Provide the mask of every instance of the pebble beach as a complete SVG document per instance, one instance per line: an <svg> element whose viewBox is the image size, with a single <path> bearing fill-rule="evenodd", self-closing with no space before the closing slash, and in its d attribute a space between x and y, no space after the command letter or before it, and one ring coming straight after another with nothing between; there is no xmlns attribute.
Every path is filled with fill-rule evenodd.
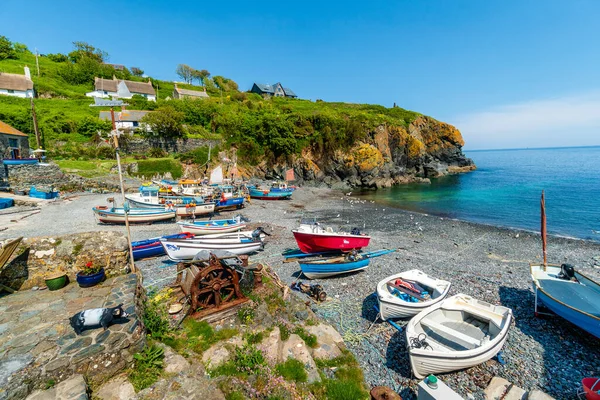
<svg viewBox="0 0 600 400"><path fill-rule="evenodd" d="M576 398L582 377L600 375L600 341L558 317L535 318L533 311L534 301L528 264L541 261L541 239L536 233L476 224L396 209L333 190L307 187L296 190L291 201L254 201L239 213L251 220L250 227L262 226L271 234L263 251L251 256L250 261L270 265L286 284L299 280L322 285L329 296L326 302L311 305L314 311L337 328L363 368L369 386L384 385L394 388L405 399L415 398L417 380L411 377L405 334L376 319L374 291L376 283L392 274L411 269L419 269L428 274L451 282L450 295L465 293L482 300L512 308L514 320L500 360L494 359L471 369L441 375L440 379L464 398L483 399L483 390L493 376L500 376L527 390L538 388L558 399ZM282 250L297 247L290 230L297 226L301 217L316 217L321 223L334 227L357 228L373 237L368 250L397 249L392 253L372 260L368 269L354 274L312 281L303 280L297 262L283 263ZM0 232L0 239L22 236L28 237L105 230L126 232L123 226L99 225L94 219L91 207L105 204L110 195L77 194L40 206L40 212L15 222L16 218L0 214L0 221L6 229ZM557 237L548 237L548 258L551 263L569 262L593 279L600 280L600 243ZM165 257L135 263L143 273L145 287L159 287L169 284L175 276L175 265ZM138 240L178 232L179 228L171 222L131 226L132 240ZM227 212L216 218L232 217L239 212ZM407 321L398 321L399 327L404 327Z"/></svg>

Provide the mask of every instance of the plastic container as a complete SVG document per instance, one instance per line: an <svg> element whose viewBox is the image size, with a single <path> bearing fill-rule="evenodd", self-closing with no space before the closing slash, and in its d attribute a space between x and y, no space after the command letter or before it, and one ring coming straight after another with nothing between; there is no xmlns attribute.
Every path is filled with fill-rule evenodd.
<svg viewBox="0 0 600 400"><path fill-rule="evenodd" d="M585 394L587 400L600 400L600 378L590 377L582 379L582 383Z"/></svg>
<svg viewBox="0 0 600 400"><path fill-rule="evenodd" d="M76 279L80 287L84 288L91 287L96 285L105 279L105 272L103 267L98 273L90 275L81 275L80 271L76 276Z"/></svg>

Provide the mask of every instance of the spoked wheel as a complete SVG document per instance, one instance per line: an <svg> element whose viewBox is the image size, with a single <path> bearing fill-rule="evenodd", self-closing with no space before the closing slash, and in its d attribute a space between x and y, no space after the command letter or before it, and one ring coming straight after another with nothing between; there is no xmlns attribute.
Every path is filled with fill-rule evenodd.
<svg viewBox="0 0 600 400"><path fill-rule="evenodd" d="M192 290L192 309L202 308L203 309L218 308L223 304L242 296L239 286L239 279L236 271L222 266L214 266L214 265L200 271L194 282Z"/></svg>

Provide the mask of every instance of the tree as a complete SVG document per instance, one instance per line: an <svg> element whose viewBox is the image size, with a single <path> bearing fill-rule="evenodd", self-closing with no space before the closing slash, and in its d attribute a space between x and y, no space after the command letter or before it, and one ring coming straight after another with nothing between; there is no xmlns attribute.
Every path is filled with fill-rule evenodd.
<svg viewBox="0 0 600 400"><path fill-rule="evenodd" d="M214 76L213 80L216 86L220 89L224 91L236 91L238 90L238 86L236 82L228 78L226 78L222 76Z"/></svg>
<svg viewBox="0 0 600 400"><path fill-rule="evenodd" d="M141 69L137 67L131 67L131 73L135 76L136 76L140 77L144 75L144 71Z"/></svg>
<svg viewBox="0 0 600 400"><path fill-rule="evenodd" d="M76 49L69 53L69 58L72 62L77 63L81 58L86 57L96 60L99 64L105 62L108 58L108 53L85 42L77 41L73 42L74 48Z"/></svg>
<svg viewBox="0 0 600 400"><path fill-rule="evenodd" d="M176 71L177 75L187 83L192 83L192 79L194 78L194 72L195 70L189 66L185 64L179 64L177 67Z"/></svg>
<svg viewBox="0 0 600 400"><path fill-rule="evenodd" d="M209 71L205 69L201 70L194 70L193 73L193 79L195 79L203 86L204 86L204 82L206 78L210 77L210 75L211 75Z"/></svg>
<svg viewBox="0 0 600 400"><path fill-rule="evenodd" d="M142 118L141 122L148 124L152 131L150 135L171 139L181 138L185 136L185 131L182 124L185 117L185 113L176 110L173 106L168 105L160 107L155 111L149 113Z"/></svg>
<svg viewBox="0 0 600 400"><path fill-rule="evenodd" d="M59 53L55 53L57 54L47 54L46 57L55 62L65 62L69 60L67 56L63 54Z"/></svg>
<svg viewBox="0 0 600 400"><path fill-rule="evenodd" d="M30 52L27 46L24 44L16 42L13 43L13 48L16 54L21 54L30 53Z"/></svg>
<svg viewBox="0 0 600 400"><path fill-rule="evenodd" d="M13 59L17 58L17 56L12 43L7 37L0 35L0 60L7 59Z"/></svg>

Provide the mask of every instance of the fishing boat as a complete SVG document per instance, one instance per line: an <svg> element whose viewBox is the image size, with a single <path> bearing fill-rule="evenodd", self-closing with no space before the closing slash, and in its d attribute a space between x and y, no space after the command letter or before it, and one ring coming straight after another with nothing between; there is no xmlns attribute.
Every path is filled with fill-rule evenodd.
<svg viewBox="0 0 600 400"><path fill-rule="evenodd" d="M160 239L163 247L169 258L174 261L187 260L191 260L200 252L204 250L209 251L213 251L217 250L224 251L228 251L236 255L250 254L263 248L264 244L260 238L256 239L243 237L238 239L231 238L209 239Z"/></svg>
<svg viewBox="0 0 600 400"><path fill-rule="evenodd" d="M160 221L165 221L176 217L175 210L164 210L138 209L135 208L128 211L128 219L129 223L150 223ZM104 206L97 206L92 209L98 222L103 223L121 224L125 222L125 213L123 208L110 207Z"/></svg>
<svg viewBox="0 0 600 400"><path fill-rule="evenodd" d="M299 262L303 275L310 279L324 278L344 274L355 272L366 269L370 263L370 259L376 257L395 251L393 250L381 250L373 252L361 254L354 252L340 256L331 258L312 260L303 260Z"/></svg>
<svg viewBox="0 0 600 400"><path fill-rule="evenodd" d="M271 184L271 186L270 190L274 192L292 192L296 190L296 186L289 186L286 182L280 181L276 181Z"/></svg>
<svg viewBox="0 0 600 400"><path fill-rule="evenodd" d="M164 249L160 241L161 237L155 237L157 238L146 239L148 240L136 241L131 243L132 247L134 260L137 260L145 258L160 256L165 254ZM180 239L193 238L195 235L185 232L177 234L165 236L161 238L170 239Z"/></svg>
<svg viewBox="0 0 600 400"><path fill-rule="evenodd" d="M425 309L412 318L406 326L406 342L408 346L411 366L413 373L419 380L430 374L436 374L459 370L478 365L494 357L501 349L507 338L508 332L512 319L512 310L503 306L493 305L464 294L457 294Z"/></svg>
<svg viewBox="0 0 600 400"><path fill-rule="evenodd" d="M541 203L541 230L543 253L543 264L530 264L530 270L535 298L535 315L542 314L538 310L540 303L561 317L600 339L600 284L578 271L570 264L552 265L547 263L547 249L545 203L544 192L542 192Z"/></svg>
<svg viewBox="0 0 600 400"><path fill-rule="evenodd" d="M412 317L427 308L443 300L447 295L450 289L451 283L447 281L431 277L419 270L413 269L390 276L380 281L377 285L376 289L380 312L380 316L383 320Z"/></svg>
<svg viewBox="0 0 600 400"><path fill-rule="evenodd" d="M263 189L254 187L249 187L249 194L251 198L263 200L284 200L291 199L293 192L291 191L274 191L270 189L272 188L267 189Z"/></svg>
<svg viewBox="0 0 600 400"><path fill-rule="evenodd" d="M202 235L216 233L225 233L238 231L246 227L246 224L238 217L233 219L213 220L204 221L182 222L177 222L182 232L189 232L198 235Z"/></svg>
<svg viewBox="0 0 600 400"><path fill-rule="evenodd" d="M222 185L218 188L220 192L215 198L215 210L219 211L226 210L239 209L244 206L245 197L238 192L237 194L234 187L230 185Z"/></svg>
<svg viewBox="0 0 600 400"><path fill-rule="evenodd" d="M175 210L177 216L182 217L198 216L213 213L215 210L215 204L211 202L205 202L202 197L173 196L165 195L161 196L159 192L160 188L157 186L148 186L144 185L139 188L139 193L126 195L127 200L136 207L141 208L146 208L156 210Z"/></svg>
<svg viewBox="0 0 600 400"><path fill-rule="evenodd" d="M349 232L336 232L330 227L323 227L317 222L311 222L315 220L304 220L297 229L291 230L300 250L305 253L315 253L336 250L346 251L357 250L368 246L370 241L370 236L363 234L356 228Z"/></svg>

